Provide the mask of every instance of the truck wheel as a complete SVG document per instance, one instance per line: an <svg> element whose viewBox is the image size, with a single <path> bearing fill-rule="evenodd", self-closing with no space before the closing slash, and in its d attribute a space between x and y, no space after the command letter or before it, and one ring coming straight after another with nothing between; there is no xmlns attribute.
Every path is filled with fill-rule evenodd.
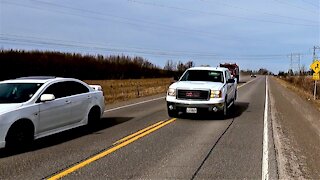
<svg viewBox="0 0 320 180"><path fill-rule="evenodd" d="M235 107L235 102L237 98L237 91L235 91L235 93L234 98L233 98L231 103L232 103L231 107L229 108L233 111Z"/></svg>
<svg viewBox="0 0 320 180"><path fill-rule="evenodd" d="M226 118L228 114L228 109L227 105L228 107L227 100L225 100L223 109L222 113L223 119L227 119Z"/></svg>
<svg viewBox="0 0 320 180"><path fill-rule="evenodd" d="M173 118L177 117L177 112L173 110L169 110L168 108L168 116Z"/></svg>

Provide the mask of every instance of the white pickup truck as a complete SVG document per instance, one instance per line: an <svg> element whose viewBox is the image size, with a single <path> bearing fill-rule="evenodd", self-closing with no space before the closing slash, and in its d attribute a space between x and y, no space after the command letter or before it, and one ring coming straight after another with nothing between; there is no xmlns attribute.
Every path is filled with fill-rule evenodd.
<svg viewBox="0 0 320 180"><path fill-rule="evenodd" d="M225 117L227 116L228 110L231 106L233 106L237 97L237 81L231 77L229 70L227 68L215 67L194 67L186 70L180 79L169 87L166 98L167 103L168 115L171 117L176 117L179 112L192 114L208 112L220 112Z"/></svg>

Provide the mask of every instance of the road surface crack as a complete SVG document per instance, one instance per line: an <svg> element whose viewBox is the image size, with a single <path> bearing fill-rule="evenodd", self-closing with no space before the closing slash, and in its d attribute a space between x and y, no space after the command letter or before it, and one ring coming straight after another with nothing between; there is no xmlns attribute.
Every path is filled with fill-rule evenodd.
<svg viewBox="0 0 320 180"><path fill-rule="evenodd" d="M220 136L213 146L212 147L202 162L195 172L191 178L191 180L194 180L197 175L203 166L206 161L209 157L213 151L214 149L217 145L224 135L228 130L234 122L235 118L233 118L232 121Z"/></svg>

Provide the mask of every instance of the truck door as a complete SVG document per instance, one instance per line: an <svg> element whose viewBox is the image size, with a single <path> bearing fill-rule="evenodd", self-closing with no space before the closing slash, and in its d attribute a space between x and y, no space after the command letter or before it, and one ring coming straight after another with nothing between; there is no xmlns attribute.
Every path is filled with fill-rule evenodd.
<svg viewBox="0 0 320 180"><path fill-rule="evenodd" d="M227 83L228 79L232 79L232 78L229 71L226 71L225 75L226 74L227 91L227 103L229 104L232 100L234 96L235 90L233 86L234 86L234 83Z"/></svg>

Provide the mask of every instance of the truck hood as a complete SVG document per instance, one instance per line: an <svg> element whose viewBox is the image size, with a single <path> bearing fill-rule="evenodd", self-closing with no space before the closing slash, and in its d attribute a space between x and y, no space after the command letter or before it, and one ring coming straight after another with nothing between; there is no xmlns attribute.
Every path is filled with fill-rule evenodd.
<svg viewBox="0 0 320 180"><path fill-rule="evenodd" d="M18 108L22 106L22 103L16 103L12 104L0 104L0 115L10 111L16 110Z"/></svg>
<svg viewBox="0 0 320 180"><path fill-rule="evenodd" d="M224 84L220 82L216 82L198 81L180 81L171 85L170 88L179 89L191 89L189 90L196 89L203 89L220 90L224 85Z"/></svg>

